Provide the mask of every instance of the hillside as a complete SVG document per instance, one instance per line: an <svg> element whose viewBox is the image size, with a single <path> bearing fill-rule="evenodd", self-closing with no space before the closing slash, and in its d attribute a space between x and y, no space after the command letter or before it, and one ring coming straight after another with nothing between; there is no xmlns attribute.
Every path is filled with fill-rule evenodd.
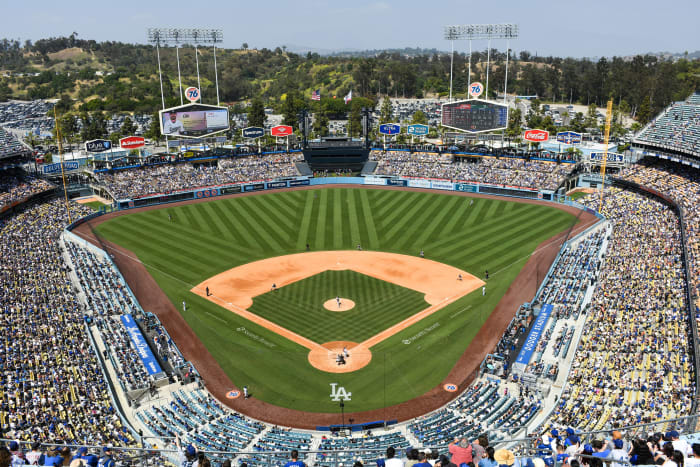
<svg viewBox="0 0 700 467"><path fill-rule="evenodd" d="M341 98L351 90L354 96L365 96L376 102L378 96L405 97L424 97L448 94L450 58L446 53L421 49L387 51L374 50L347 56L323 56L310 52L300 55L280 47L273 49L249 49L246 44L241 49L217 49L219 93L222 102L233 103L259 98L267 105L282 111L287 95L298 101L301 106L311 106L310 92L320 88L323 99ZM155 48L149 45L83 40L72 36L23 43L6 39L0 41L0 100L67 97L74 100L74 110L93 110L151 112L161 107ZM652 115L673 101L683 99L699 86L700 59L663 60L651 55L597 60L532 56L525 51L510 57L507 91L521 95L537 95L546 100L561 100L563 96L576 103L602 106L609 96L635 114L638 109L648 107ZM160 49L166 106L180 104L175 48L165 47ZM199 48L200 79L204 103L216 103L212 48ZM180 50L183 87L197 85L194 48L184 44ZM505 54L492 49L489 81L492 92L503 89L505 76ZM467 83L467 56L456 53L454 67L454 95L464 96ZM486 80L485 50L472 55L472 81Z"/></svg>

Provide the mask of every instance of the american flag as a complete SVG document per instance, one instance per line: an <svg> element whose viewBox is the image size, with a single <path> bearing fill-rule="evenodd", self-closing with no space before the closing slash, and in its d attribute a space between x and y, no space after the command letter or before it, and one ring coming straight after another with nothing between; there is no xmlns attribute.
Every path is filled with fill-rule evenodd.
<svg viewBox="0 0 700 467"><path fill-rule="evenodd" d="M320 93L320 89L313 91L312 92L311 99L316 101L320 101L321 98Z"/></svg>

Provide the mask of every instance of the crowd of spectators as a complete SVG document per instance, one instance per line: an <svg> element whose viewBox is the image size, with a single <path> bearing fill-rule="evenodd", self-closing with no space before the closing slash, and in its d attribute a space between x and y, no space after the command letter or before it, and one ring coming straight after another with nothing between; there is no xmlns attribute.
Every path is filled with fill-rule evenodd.
<svg viewBox="0 0 700 467"><path fill-rule="evenodd" d="M691 268L690 281L695 299L700 301L700 202L700 171L685 165L661 160L645 159L639 163L621 171L619 177L656 190L672 198L680 207L684 216L688 254L688 260ZM700 303L696 303L696 307L700 307Z"/></svg>
<svg viewBox="0 0 700 467"><path fill-rule="evenodd" d="M278 154L220 159L216 165L212 167L201 164L197 165L188 163L163 165L100 173L95 175L117 199L127 199L163 193L169 193L188 189L233 184L249 181L263 180L299 175L294 163L303 159L301 152L292 154Z"/></svg>
<svg viewBox="0 0 700 467"><path fill-rule="evenodd" d="M664 148L693 154L697 156L700 155L700 93L695 93L685 101L673 103L640 132L634 140L638 142L656 145Z"/></svg>
<svg viewBox="0 0 700 467"><path fill-rule="evenodd" d="M490 157L468 158L457 158L453 163L451 154L413 153L402 151L372 151L371 158L378 162L376 173L380 175L394 175L412 177L438 178L479 183L506 185L537 189L556 189L569 173L573 172L574 164L561 164L545 161L528 160L521 158L500 158Z"/></svg>
<svg viewBox="0 0 700 467"><path fill-rule="evenodd" d="M573 362L567 385L553 413L553 421L564 425L588 429L625 426L686 415L690 409L695 392L693 363L689 346L689 322L685 299L685 272L681 259L681 236L679 220L670 207L643 195L612 188L605 195L602 214L614 224L607 255L602 265L598 285L593 295L584 331ZM583 198L583 204L596 208L599 200Z"/></svg>
<svg viewBox="0 0 700 467"><path fill-rule="evenodd" d="M100 445L133 443L133 438L122 424L114 407L98 360L87 336L83 311L68 275L70 270L63 259L59 245L59 234L68 223L66 207L62 199L49 202L28 205L23 211L0 220L0 309L5 338L0 346L0 372L3 382L0 398L0 421L3 437L32 442L61 442ZM71 205L73 220L92 211L88 208Z"/></svg>
<svg viewBox="0 0 700 467"><path fill-rule="evenodd" d="M4 207L13 203L21 201L34 195L50 189L54 187L52 184L42 179L27 175L5 171L0 174L0 212Z"/></svg>

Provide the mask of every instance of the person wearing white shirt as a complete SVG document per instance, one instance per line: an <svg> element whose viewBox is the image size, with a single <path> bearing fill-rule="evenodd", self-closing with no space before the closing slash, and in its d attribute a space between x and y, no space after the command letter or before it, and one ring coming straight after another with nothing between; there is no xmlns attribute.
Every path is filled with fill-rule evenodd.
<svg viewBox="0 0 700 467"><path fill-rule="evenodd" d="M183 122L177 120L177 113L173 112L169 114L169 119L163 125L163 134L177 134L185 131Z"/></svg>

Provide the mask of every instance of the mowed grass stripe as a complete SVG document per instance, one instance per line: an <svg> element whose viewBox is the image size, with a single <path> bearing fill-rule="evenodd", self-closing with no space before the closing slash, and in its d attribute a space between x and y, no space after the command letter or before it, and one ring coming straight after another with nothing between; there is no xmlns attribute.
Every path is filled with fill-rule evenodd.
<svg viewBox="0 0 700 467"><path fill-rule="evenodd" d="M550 212L549 215L535 219L531 219L531 222L524 223L515 230L508 232L504 231L499 235L490 238L488 242L482 244L482 253L475 256L473 261L478 261L493 254L492 248L500 244L507 251L508 246L512 244L521 243L522 239L521 237L528 232L532 232L534 226L539 224L539 228L534 229L539 233L552 229L548 224L549 220L557 216L557 212ZM508 236L511 239L508 241Z"/></svg>
<svg viewBox="0 0 700 467"><path fill-rule="evenodd" d="M453 239L448 232L451 232L459 219L467 208L466 203L461 203L458 207L456 211L447 223L439 230L439 234L438 238L442 238L444 242L449 242L453 241ZM426 247L433 249L435 248L435 241L429 243Z"/></svg>
<svg viewBox="0 0 700 467"><path fill-rule="evenodd" d="M450 197L444 197L446 201L438 207L437 216L433 212L429 217L430 223L422 229L419 236L412 240L412 245L422 245L426 243L428 239L432 237L434 232L441 227L446 217L452 215L456 205L461 198L457 196L452 196ZM403 242L403 246L411 245L411 243Z"/></svg>
<svg viewBox="0 0 700 467"><path fill-rule="evenodd" d="M295 225L291 218L294 212L294 211L287 208L279 203L279 197L274 195L268 195L266 196L256 196L252 198L260 198L265 204L266 209L268 210L271 216L278 224L289 230L294 230Z"/></svg>
<svg viewBox="0 0 700 467"><path fill-rule="evenodd" d="M356 190L350 190L346 192L348 200L348 220L350 231L350 237L353 244L358 243L356 244L362 245L362 238L360 234L359 224L357 211L356 200Z"/></svg>
<svg viewBox="0 0 700 467"><path fill-rule="evenodd" d="M216 236L216 233L213 228L213 224L214 220L210 216L204 209L207 203L202 203L201 202L202 206L192 210L193 217L200 226L201 230L202 231Z"/></svg>
<svg viewBox="0 0 700 467"><path fill-rule="evenodd" d="M268 239L268 236L260 224L250 217L246 208L241 202L237 202L243 198L236 198L232 204L231 202L232 212L238 221L243 227L249 236L253 236L258 244L259 244L262 251L271 251L273 249Z"/></svg>
<svg viewBox="0 0 700 467"><path fill-rule="evenodd" d="M385 200L383 204L376 206L377 210L372 212L376 212L378 219L383 219L394 214L397 210L396 208L401 205L404 206L398 211L403 211L406 205L404 196L402 196L402 192L396 191L392 191L392 196ZM406 192L409 196L414 193Z"/></svg>
<svg viewBox="0 0 700 467"><path fill-rule="evenodd" d="M379 249L381 244L378 237L372 212L370 209L366 190L360 190L360 199L363 212L364 223L368 234L368 238L369 248L373 250Z"/></svg>
<svg viewBox="0 0 700 467"><path fill-rule="evenodd" d="M381 190L372 190L367 193L369 201L374 213L379 217L383 216L384 214L388 212L388 206L402 196L396 191L389 190L385 191Z"/></svg>
<svg viewBox="0 0 700 467"><path fill-rule="evenodd" d="M315 249L320 250L325 250L325 240L327 204L327 199L329 190L321 190L318 197L319 205L318 216L314 220L316 223Z"/></svg>
<svg viewBox="0 0 700 467"><path fill-rule="evenodd" d="M477 209L475 205L479 205L478 200L473 204L471 204L466 216L462 225L463 230L474 224L480 210L481 209Z"/></svg>
<svg viewBox="0 0 700 467"><path fill-rule="evenodd" d="M184 215L187 224L195 231L202 231L202 227L195 218L193 211L195 208L192 207L192 205L185 205L180 208L180 212Z"/></svg>
<svg viewBox="0 0 700 467"><path fill-rule="evenodd" d="M335 249L339 249L343 247L343 234L344 230L343 219L343 208L346 204L343 195L345 192L337 189L332 191L333 199L333 246ZM349 245L345 245L346 249Z"/></svg>
<svg viewBox="0 0 700 467"><path fill-rule="evenodd" d="M273 218L268 209L268 205L263 196L252 196L248 198L249 216L258 220L264 231L268 236L271 242L271 246L276 250L283 250L282 245L289 244L289 231L285 231Z"/></svg>
<svg viewBox="0 0 700 467"><path fill-rule="evenodd" d="M187 239L196 238L205 241L201 243L201 247L207 254L211 254L215 257L220 256L220 251L234 250L240 254L248 255L246 248L225 241L218 237L200 232L194 232L187 228L173 222L166 225L158 223L149 223L148 219L142 219L134 216L133 223L145 230L151 231L160 235L161 242L183 244ZM195 257L201 257L201 254Z"/></svg>
<svg viewBox="0 0 700 467"><path fill-rule="evenodd" d="M154 236L149 232L138 229L132 224L122 224L120 227L124 234L130 237L130 243L149 250L149 257L148 264L151 265L157 264L159 268L175 272L173 275L182 280L184 276L178 272L202 271L201 262L196 258L192 256L193 252L173 242L163 243L163 238Z"/></svg>
<svg viewBox="0 0 700 467"><path fill-rule="evenodd" d="M392 209L392 210L380 218L378 225L381 229L386 229L394 225L400 220L404 220L405 216L414 209L417 203L423 203L427 200L423 197L414 197L411 203L402 203L402 205ZM388 240L383 234L381 239L384 241Z"/></svg>
<svg viewBox="0 0 700 467"><path fill-rule="evenodd" d="M441 249L441 254L454 257L457 261L461 258L470 258L476 253L485 249L487 243L491 243L496 239L502 239L510 237L514 229L525 227L530 228L538 222L537 218L526 216L510 217L510 219L500 222L496 228L484 228L478 227L479 232L460 239L451 244L447 245ZM501 253L505 250L502 247L498 249Z"/></svg>
<svg viewBox="0 0 700 467"><path fill-rule="evenodd" d="M401 212L399 217L393 224L390 230L383 234L382 238L386 243L393 244L395 236L400 235L405 228L406 224L415 222L417 216L425 206L435 200L434 195L423 197L414 204L411 209L406 212ZM410 227L415 228L415 223ZM410 231L410 228L405 229Z"/></svg>
<svg viewBox="0 0 700 467"><path fill-rule="evenodd" d="M306 194L304 201L304 211L301 220L301 224L298 233L296 245L296 249L299 250L305 249L305 245L311 241L308 237L311 220L311 215L314 203L314 191L311 190L303 192Z"/></svg>
<svg viewBox="0 0 700 467"><path fill-rule="evenodd" d="M223 237L225 236L230 238L227 230L223 224L222 220L218 214L213 210L212 203L202 203L200 210L199 210L209 223L209 229L215 236L219 237Z"/></svg>
<svg viewBox="0 0 700 467"><path fill-rule="evenodd" d="M208 236L200 235L199 239L203 240L196 250L179 246L186 245L188 239L193 235L189 233L180 234L175 228L169 229L163 226L145 224L146 220L136 220L135 225L144 227L148 226L151 230L143 236L153 239L160 239L158 243L154 240L154 248L162 251L176 248L180 251L185 252L183 256L191 261L199 263L218 263L231 255L244 255L247 257L251 254L246 248ZM175 256L170 253L165 256ZM174 232L179 235L173 235Z"/></svg>
<svg viewBox="0 0 700 467"><path fill-rule="evenodd" d="M435 195L425 207L412 219L410 224L399 237L392 242L395 249L408 249L417 250L421 248L423 241L418 241L418 238L424 236L426 231L430 230L435 227L436 215L440 216L445 214L446 208L453 199L439 195Z"/></svg>
<svg viewBox="0 0 700 467"><path fill-rule="evenodd" d="M286 192L280 193L275 193L272 195L277 201L282 208L283 206L283 211L289 213L290 215L293 213L298 212L305 199L305 190L297 190L295 191Z"/></svg>
<svg viewBox="0 0 700 467"><path fill-rule="evenodd" d="M228 200L222 203L216 202L212 203L215 211L220 214L225 225L229 228L232 235L238 244L242 245L247 245L252 249L260 251L262 250L261 244L257 241L255 236L250 234L250 230L245 228L243 224L236 215L232 203L235 200Z"/></svg>

